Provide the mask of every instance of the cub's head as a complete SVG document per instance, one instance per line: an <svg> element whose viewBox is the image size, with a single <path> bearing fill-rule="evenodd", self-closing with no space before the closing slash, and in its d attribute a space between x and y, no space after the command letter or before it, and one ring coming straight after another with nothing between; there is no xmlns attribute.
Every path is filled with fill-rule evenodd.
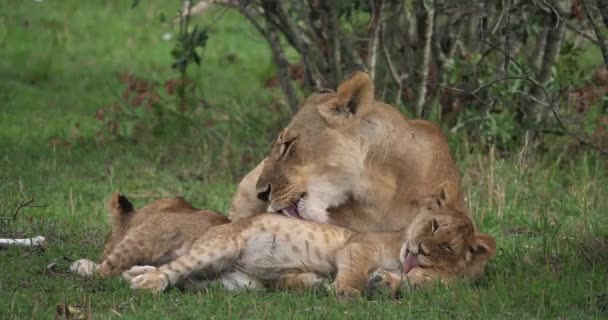
<svg viewBox="0 0 608 320"><path fill-rule="evenodd" d="M113 249L126 235L129 230L137 226L148 217L153 214L169 211L192 211L196 210L192 205L180 197L168 198L164 198L157 200L146 206L139 209L136 209L127 197L115 191L108 199L107 204L107 212L110 222L111 230L104 244L104 248L101 261L105 259L106 255L110 253Z"/></svg>
<svg viewBox="0 0 608 320"><path fill-rule="evenodd" d="M440 195L429 199L420 205L420 211L406 232L406 241L401 249L400 258L403 264L404 273L416 272L422 270L430 271L421 273L436 275L444 281L463 276L470 280L474 280L483 274L486 265L490 258L495 255L496 247L494 238L488 235L477 233L473 222L468 215L451 209L447 204L446 194L442 191Z"/></svg>
<svg viewBox="0 0 608 320"><path fill-rule="evenodd" d="M328 90L320 91L310 96L288 125L278 136L264 165L256 186L258 198L270 203L269 210L300 218L325 223L328 219L326 209L340 205L357 192L356 188L364 187L359 183L368 147L366 140L373 125L362 118L374 108L373 83L367 74L357 71L351 78L343 82L335 92Z"/></svg>
<svg viewBox="0 0 608 320"><path fill-rule="evenodd" d="M102 261L109 254L116 244L124 238L125 234L128 229L128 225L130 221L136 213L136 211L133 205L127 197L116 192L114 192L109 196L107 203L107 209L108 217L110 221L111 231L106 239L102 256Z"/></svg>

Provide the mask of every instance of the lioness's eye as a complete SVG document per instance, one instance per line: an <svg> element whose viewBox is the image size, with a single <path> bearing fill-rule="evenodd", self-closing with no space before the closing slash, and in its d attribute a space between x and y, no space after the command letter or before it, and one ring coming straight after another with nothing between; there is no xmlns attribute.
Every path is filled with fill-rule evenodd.
<svg viewBox="0 0 608 320"><path fill-rule="evenodd" d="M286 155L287 155L290 150L291 146L292 146L294 141L295 141L295 138L284 142L280 147L280 157L282 158Z"/></svg>
<svg viewBox="0 0 608 320"><path fill-rule="evenodd" d="M439 224L437 220L433 218L431 226L432 228L432 233L434 234L437 230L439 228Z"/></svg>
<svg viewBox="0 0 608 320"><path fill-rule="evenodd" d="M445 244L441 246L441 249L448 252L452 252L452 248L448 245Z"/></svg>

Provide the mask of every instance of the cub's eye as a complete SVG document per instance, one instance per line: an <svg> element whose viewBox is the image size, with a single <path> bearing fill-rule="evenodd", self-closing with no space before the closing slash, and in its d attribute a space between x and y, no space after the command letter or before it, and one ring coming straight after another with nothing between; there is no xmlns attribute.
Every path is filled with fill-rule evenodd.
<svg viewBox="0 0 608 320"><path fill-rule="evenodd" d="M283 158L288 154L295 140L295 138L287 141L286 141L282 144L281 144L279 152L280 153L280 157Z"/></svg>
<svg viewBox="0 0 608 320"><path fill-rule="evenodd" d="M442 246L441 244L441 249L447 252L452 252L452 248L448 245L447 244L443 244Z"/></svg>
<svg viewBox="0 0 608 320"><path fill-rule="evenodd" d="M432 228L431 230L433 234L436 232L439 227L439 224L437 220L433 218L431 226Z"/></svg>

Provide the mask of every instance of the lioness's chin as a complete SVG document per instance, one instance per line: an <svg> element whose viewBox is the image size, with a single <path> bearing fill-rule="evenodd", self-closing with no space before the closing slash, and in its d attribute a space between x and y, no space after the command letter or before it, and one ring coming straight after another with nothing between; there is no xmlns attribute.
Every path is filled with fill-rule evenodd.
<svg viewBox="0 0 608 320"><path fill-rule="evenodd" d="M321 223L328 223L329 219L329 215L326 208L322 205L320 201L309 196L302 196L296 200L290 205L278 211L280 213L286 216Z"/></svg>
<svg viewBox="0 0 608 320"><path fill-rule="evenodd" d="M309 196L302 199L301 204L302 202L302 210L301 215L303 219L312 221L320 223L329 223L329 214L326 207L322 205L319 201Z"/></svg>

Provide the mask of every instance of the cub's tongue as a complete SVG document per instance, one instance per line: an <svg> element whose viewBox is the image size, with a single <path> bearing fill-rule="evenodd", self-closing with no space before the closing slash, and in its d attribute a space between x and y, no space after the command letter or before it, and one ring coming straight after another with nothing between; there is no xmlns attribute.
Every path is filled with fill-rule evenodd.
<svg viewBox="0 0 608 320"><path fill-rule="evenodd" d="M406 273L406 274L411 270L416 267L419 266L419 263L415 255L407 255L405 258L403 265L404 273Z"/></svg>

